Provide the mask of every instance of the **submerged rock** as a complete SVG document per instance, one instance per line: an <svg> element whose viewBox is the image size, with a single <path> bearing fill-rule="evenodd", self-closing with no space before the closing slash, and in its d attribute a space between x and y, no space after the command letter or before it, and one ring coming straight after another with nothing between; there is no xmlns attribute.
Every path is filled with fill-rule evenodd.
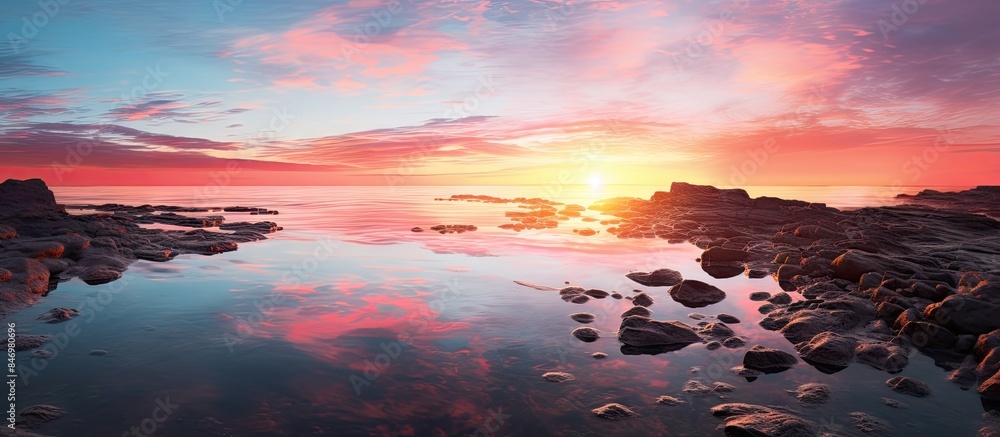
<svg viewBox="0 0 1000 437"><path fill-rule="evenodd" d="M27 407L20 411L16 420L16 425L21 428L34 428L57 419L63 416L64 411L60 408L50 405L39 404Z"/></svg>
<svg viewBox="0 0 1000 437"><path fill-rule="evenodd" d="M68 308L53 308L37 317L37 319L42 320L48 323L58 323L69 320L73 317L79 315L79 310Z"/></svg>
<svg viewBox="0 0 1000 437"><path fill-rule="evenodd" d="M686 402L680 399L670 396L663 395L665 396L660 396L656 399L656 403L669 406L674 406L686 404Z"/></svg>
<svg viewBox="0 0 1000 437"><path fill-rule="evenodd" d="M857 428L861 431L867 433L876 433L881 434L890 433L891 427L889 423L870 414L863 412L852 412L848 414L853 420Z"/></svg>
<svg viewBox="0 0 1000 437"><path fill-rule="evenodd" d="M917 397L923 397L931 394L931 390L928 385L920 381L904 376L897 376L886 381L886 385L895 391L901 393Z"/></svg>
<svg viewBox="0 0 1000 437"><path fill-rule="evenodd" d="M808 405L824 404L829 400L831 393L830 387L828 385L819 383L807 383L799 386L791 393L795 394L797 400L802 403Z"/></svg>
<svg viewBox="0 0 1000 437"><path fill-rule="evenodd" d="M547 372L542 375L542 378L549 382L560 383L575 380L575 377L571 374L563 372Z"/></svg>
<svg viewBox="0 0 1000 437"><path fill-rule="evenodd" d="M630 417L638 416L639 415L629 408L621 404L615 403L610 403L603 406L591 410L594 414L601 418L611 420L618 420Z"/></svg>
<svg viewBox="0 0 1000 437"><path fill-rule="evenodd" d="M595 314L587 313L573 313L575 314L570 314L570 318L578 322L583 323L589 323L593 322L596 318Z"/></svg>
<svg viewBox="0 0 1000 437"><path fill-rule="evenodd" d="M772 296L769 292L765 292L762 291L758 292L754 292L750 293L749 298L752 301L763 301L768 299Z"/></svg>

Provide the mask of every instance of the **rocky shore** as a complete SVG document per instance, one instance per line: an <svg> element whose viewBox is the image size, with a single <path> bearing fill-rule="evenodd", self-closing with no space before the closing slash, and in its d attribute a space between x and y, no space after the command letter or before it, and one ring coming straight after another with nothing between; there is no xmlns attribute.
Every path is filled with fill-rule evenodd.
<svg viewBox="0 0 1000 437"><path fill-rule="evenodd" d="M193 208L159 205L130 206L114 204L60 206L42 179L23 180L8 180L0 184L0 317L37 302L61 282L77 278L92 286L118 280L130 264L138 260L164 262L183 254L211 255L237 250L238 244L266 239L266 235L282 229L275 223L270 221L225 223L223 216L191 216L177 213L201 213L224 208ZM225 211L263 214L276 214L263 208L227 207ZM159 224L196 228L188 231L155 229L140 225ZM69 214L66 208L93 210L91 214Z"/></svg>
<svg viewBox="0 0 1000 437"><path fill-rule="evenodd" d="M625 312L617 336L624 353L663 353L701 342L712 351L728 340L735 348L747 347L742 366L732 369L747 379L786 370L802 361L825 373L835 373L856 362L893 374L904 370L914 349L931 357L962 387L976 387L988 410L1000 400L1000 221L1000 187L982 187L955 193L925 191L913 196L899 195L900 205L841 210L823 204L767 197L752 198L743 190L674 183L669 192L657 192L649 199L615 198L598 201L587 209L616 218L600 220L606 232L621 238L660 238L672 243L689 242L704 250L698 261L705 272L718 279L744 274L751 278L773 278L787 293L751 297L761 302L759 326L782 333L798 356L757 345L744 345L722 321L691 326L677 320L657 321L648 310ZM821 429L791 412L753 405L728 404L717 407L714 414L727 417L723 426L727 435L820 435ZM626 276L644 286L671 287L667 294L680 304L697 309L724 300L727 293L709 284L683 280L678 273L666 268L650 272L632 272ZM514 218L534 217L550 228L565 220L557 206L535 202L527 215L515 213ZM892 390L911 396L932 396L925 383L898 375L885 381ZM860 431L875 430L881 426L862 412L854 418ZM559 292L576 304L583 287L565 287ZM1000 435L1000 427L988 421L980 435ZM650 301L635 304L646 308L658 294L642 293Z"/></svg>

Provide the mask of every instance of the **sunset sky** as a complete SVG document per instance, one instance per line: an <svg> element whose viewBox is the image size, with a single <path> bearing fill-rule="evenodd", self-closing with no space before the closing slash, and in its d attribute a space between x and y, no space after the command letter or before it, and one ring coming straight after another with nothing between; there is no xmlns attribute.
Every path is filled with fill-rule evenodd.
<svg viewBox="0 0 1000 437"><path fill-rule="evenodd" d="M0 24L0 179L41 177L52 185L204 185L216 180L242 185L459 185L588 183L596 177L609 184L664 184L675 181L729 185L971 185L1000 183L1000 2L983 0L585 1L429 1L267 2L246 0L150 1L17 0L4 2Z"/></svg>

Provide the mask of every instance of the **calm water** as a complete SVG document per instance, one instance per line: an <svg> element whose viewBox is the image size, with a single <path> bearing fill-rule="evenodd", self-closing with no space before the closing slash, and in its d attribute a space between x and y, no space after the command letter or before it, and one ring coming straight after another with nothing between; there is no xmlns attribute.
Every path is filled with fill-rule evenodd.
<svg viewBox="0 0 1000 437"><path fill-rule="evenodd" d="M38 372L19 384L19 407L42 403L61 406L68 414L39 430L54 436L118 436L136 426L157 436L450 435L722 435L707 409L723 401L716 395L689 398L680 391L685 380L722 381L738 387L725 401L792 406L808 418L850 435L857 433L847 413L863 410L892 423L895 435L975 435L982 410L977 394L960 390L926 357L914 355L904 373L931 384L935 394L922 400L893 393L883 384L891 375L857 364L830 376L802 364L786 372L748 382L727 370L741 361L742 350L707 351L702 344L658 356L622 354L614 335L629 300L603 299L577 305L561 301L555 293L517 286L515 280L559 287L567 283L629 294L638 286L622 276L629 271L669 267L727 290L727 300L695 312L734 314L744 321L731 327L750 344L759 343L795 352L785 339L756 325L761 316L746 296L753 291L780 291L772 279L712 279L694 261L701 251L687 244L669 245L662 240L619 240L606 233L581 238L571 230L595 225L574 219L555 230L515 232L498 229L511 205L433 201L457 193L539 197L587 205L594 199L619 195L650 196L653 187L572 187L553 197L541 187L226 187L205 203L190 187L56 188L57 199L63 203L196 204L260 206L280 210L278 217L226 214L229 221L269 219L286 227L266 242L243 244L238 251L211 257L183 256L166 263L136 262L119 282L91 288L77 279L61 284L42 304L12 316L20 332L64 335L57 356L37 363ZM891 202L877 190L851 187L756 188L749 189L752 195L780 195L848 207ZM786 391L804 382L825 382L836 388L831 403L818 408L801 408ZM693 311L672 301L662 288L652 288L654 318L697 323L686 316ZM584 344L569 333L581 325L566 316L577 311L594 312L605 338ZM35 315L56 305L82 309L75 329L36 322ZM588 411L609 401L631 406L643 417L607 423ZM410 227L474 223L480 230L463 234L411 233ZM546 370L574 373L576 381L555 385L539 378ZM668 407L653 402L661 394L688 400L687 405ZM903 400L910 409L893 409L882 404L882 396ZM20 366L32 366L30 353L18 354ZM597 351L610 355L603 361L589 357ZM157 407L175 403L168 415ZM95 349L109 351L105 356L89 355Z"/></svg>

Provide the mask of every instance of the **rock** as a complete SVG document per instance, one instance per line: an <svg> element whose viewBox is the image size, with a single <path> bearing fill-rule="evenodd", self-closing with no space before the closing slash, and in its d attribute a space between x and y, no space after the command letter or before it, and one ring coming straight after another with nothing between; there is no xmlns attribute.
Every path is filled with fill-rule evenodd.
<svg viewBox="0 0 1000 437"><path fill-rule="evenodd" d="M984 398L993 401L1000 400L1000 373L996 373L981 383L977 391Z"/></svg>
<svg viewBox="0 0 1000 437"><path fill-rule="evenodd" d="M715 317L722 322L732 324L738 323L742 322L736 317L728 314L722 313L719 314Z"/></svg>
<svg viewBox="0 0 1000 437"><path fill-rule="evenodd" d="M595 289L589 289L584 292L585 296L586 295L594 298L601 299L608 297L610 293L603 290Z"/></svg>
<svg viewBox="0 0 1000 437"><path fill-rule="evenodd" d="M610 403L603 406L591 410L594 414L601 418L611 420L618 420L630 417L639 416L634 411L623 405L616 403Z"/></svg>
<svg viewBox="0 0 1000 437"><path fill-rule="evenodd" d="M591 357L595 359L604 359L608 357L608 354L601 352L596 352L592 354L591 353Z"/></svg>
<svg viewBox="0 0 1000 437"><path fill-rule="evenodd" d="M596 318L595 314L587 313L573 313L575 314L570 314L570 318L578 322L583 323L589 323L593 322Z"/></svg>
<svg viewBox="0 0 1000 437"><path fill-rule="evenodd" d="M4 225L0 223L0 240L8 240L17 237L17 233L15 229L9 226Z"/></svg>
<svg viewBox="0 0 1000 437"><path fill-rule="evenodd" d="M739 337L734 336L726 339L721 344L727 348L734 349L742 347L746 344L745 340Z"/></svg>
<svg viewBox="0 0 1000 437"><path fill-rule="evenodd" d="M53 194L41 179L31 179L22 181L9 179L0 184L0 219L55 217L66 215L66 212L56 202Z"/></svg>
<svg viewBox="0 0 1000 437"><path fill-rule="evenodd" d="M709 341L706 345L706 349L710 350L711 351L719 349L723 346L722 345L719 341Z"/></svg>
<svg viewBox="0 0 1000 437"><path fill-rule="evenodd" d="M702 341L692 327L677 321L657 321L638 316L628 316L622 322L618 334L619 341L630 346L683 345Z"/></svg>
<svg viewBox="0 0 1000 437"><path fill-rule="evenodd" d="M788 293L784 292L780 292L767 299L768 303L769 302L776 305L786 305L792 303L792 298Z"/></svg>
<svg viewBox="0 0 1000 437"><path fill-rule="evenodd" d="M645 293L639 293L633 297L632 301L633 305L647 307L653 305L653 300L650 296Z"/></svg>
<svg viewBox="0 0 1000 437"><path fill-rule="evenodd" d="M708 317L702 314L693 312L688 314L688 317L695 320L702 320Z"/></svg>
<svg viewBox="0 0 1000 437"><path fill-rule="evenodd" d="M617 293L612 293L611 296L612 298L617 299L622 299L623 297L621 294Z"/></svg>
<svg viewBox="0 0 1000 437"><path fill-rule="evenodd" d="M37 317L37 319L42 320L48 323L58 323L69 320L73 317L79 315L79 311L75 309L65 308L53 308Z"/></svg>
<svg viewBox="0 0 1000 437"><path fill-rule="evenodd" d="M734 331L722 322L718 323L709 323L700 329L698 333L709 338L718 339L723 339L731 337L735 335Z"/></svg>
<svg viewBox="0 0 1000 437"><path fill-rule="evenodd" d="M759 344L750 348L745 354L743 360L743 366L747 368L760 371L766 373L775 373L787 370L794 366L799 361L794 356L786 352L779 350L765 347Z"/></svg>
<svg viewBox="0 0 1000 437"><path fill-rule="evenodd" d="M574 296L568 301L575 304L582 304L587 302L591 299L588 296L584 295L576 295L578 296Z"/></svg>
<svg viewBox="0 0 1000 437"><path fill-rule="evenodd" d="M712 388L706 385L699 381L695 380L689 380L683 385L682 391L691 395L697 396L701 396L706 395L712 392Z"/></svg>
<svg viewBox="0 0 1000 437"><path fill-rule="evenodd" d="M34 358L47 359L52 357L53 354L54 353L48 350L36 350L32 352L32 357Z"/></svg>
<svg viewBox="0 0 1000 437"><path fill-rule="evenodd" d="M625 318L634 315L644 317L650 317L652 313L648 308L641 306L634 306L621 314L621 318Z"/></svg>
<svg viewBox="0 0 1000 437"><path fill-rule="evenodd" d="M888 302L882 302L877 305L876 316L880 319L890 322L894 322L904 311L904 308L898 305Z"/></svg>
<svg viewBox="0 0 1000 437"><path fill-rule="evenodd" d="M664 268L655 270L651 272L634 272L626 274L626 277L636 282L646 286L672 286L681 282L683 278L680 273L674 270Z"/></svg>
<svg viewBox="0 0 1000 437"><path fill-rule="evenodd" d="M979 335L973 350L977 359L981 360L985 357L994 349L1000 347L1000 330L992 330L994 331Z"/></svg>
<svg viewBox="0 0 1000 437"><path fill-rule="evenodd" d="M57 407L50 405L39 404L27 407L20 411L16 420L17 427L24 428L35 428L43 424L50 422L59 418L64 414L63 410Z"/></svg>
<svg viewBox="0 0 1000 437"><path fill-rule="evenodd" d="M768 299L772 296L769 292L765 292L762 291L758 292L753 292L749 295L749 299L752 301L763 301Z"/></svg>
<svg viewBox="0 0 1000 437"><path fill-rule="evenodd" d="M938 325L920 321L912 321L906 323L900 331L910 336L914 345L919 348L948 349L952 349L957 341L957 337L953 333Z"/></svg>
<svg viewBox="0 0 1000 437"><path fill-rule="evenodd" d="M964 334L966 335L957 335L955 345L955 350L960 353L972 353L974 349L975 344L977 341L977 337L972 335Z"/></svg>
<svg viewBox="0 0 1000 437"><path fill-rule="evenodd" d="M15 351L23 351L37 348L52 338L48 335L46 335L15 334L15 345L14 347Z"/></svg>
<svg viewBox="0 0 1000 437"><path fill-rule="evenodd" d="M560 383L575 380L574 376L568 373L560 372L547 372L542 375L542 378L549 382Z"/></svg>
<svg viewBox="0 0 1000 437"><path fill-rule="evenodd" d="M829 399L832 391L828 385L819 383L806 383L797 387L795 391L791 392L795 394L797 400L803 404L810 405L825 404Z"/></svg>
<svg viewBox="0 0 1000 437"><path fill-rule="evenodd" d="M908 274L917 273L921 271L920 267L912 263L898 259L894 259L879 255L856 250L849 250L833 260L831 267L834 277L860 283L862 276L867 273L872 272L878 273L893 272Z"/></svg>
<svg viewBox="0 0 1000 437"><path fill-rule="evenodd" d="M712 391L716 393L730 393L735 391L736 387L730 384L721 382L714 382L712 386Z"/></svg>
<svg viewBox="0 0 1000 437"><path fill-rule="evenodd" d="M9 270L2 268L0 268L0 282L3 282L11 279L13 275Z"/></svg>
<svg viewBox="0 0 1000 437"><path fill-rule="evenodd" d="M816 364L841 367L846 367L853 361L855 350L857 343L854 339L832 332L827 331L816 335L810 341L797 344L796 348L803 359L811 364Z"/></svg>
<svg viewBox="0 0 1000 437"><path fill-rule="evenodd" d="M726 418L723 427L726 436L799 437L811 437L819 435L816 425L810 422L793 415L772 410L764 412L733 416Z"/></svg>
<svg viewBox="0 0 1000 437"><path fill-rule="evenodd" d="M774 304L768 303L767 303L758 307L758 311L762 314L767 314L773 311L778 308Z"/></svg>
<svg viewBox="0 0 1000 437"><path fill-rule="evenodd" d="M886 385L895 391L901 393L917 397L923 397L931 394L931 390L928 385L920 381L904 376L897 376L886 381Z"/></svg>
<svg viewBox="0 0 1000 437"><path fill-rule="evenodd" d="M740 250L727 249L722 247L711 247L703 252L701 259L703 264L708 263L739 263L747 261L753 258L752 254L748 252Z"/></svg>
<svg viewBox="0 0 1000 437"><path fill-rule="evenodd" d="M893 408L902 409L906 409L910 407L908 405L900 401L891 398L887 398L883 397L882 400L885 405Z"/></svg>
<svg viewBox="0 0 1000 437"><path fill-rule="evenodd" d="M689 308L697 308L706 306L720 302L725 299L726 295L724 291L713 286L700 281L692 280L684 280L669 289L669 293L674 300Z"/></svg>
<svg viewBox="0 0 1000 437"><path fill-rule="evenodd" d="M414 227L410 229L412 230L410 231L415 232L423 232L423 229L420 227Z"/></svg>
<svg viewBox="0 0 1000 437"><path fill-rule="evenodd" d="M687 403L685 401L678 399L674 397L663 395L665 396L660 396L656 399L656 403L663 405L672 406L682 405Z"/></svg>
<svg viewBox="0 0 1000 437"><path fill-rule="evenodd" d="M886 371L892 373L900 372L908 363L908 358L905 350L895 345L887 343L862 343L857 346L855 350L855 361L866 364L877 369Z"/></svg>
<svg viewBox="0 0 1000 437"><path fill-rule="evenodd" d="M445 234L460 233L476 231L478 228L473 225L437 225L430 227L430 230L438 232L441 234Z"/></svg>
<svg viewBox="0 0 1000 437"><path fill-rule="evenodd" d="M848 414L853 420L857 428L862 432L884 434L889 433L891 429L890 423L864 412L852 412Z"/></svg>
<svg viewBox="0 0 1000 437"><path fill-rule="evenodd" d="M97 267L86 270L86 271L79 275L80 279L89 285L98 285L114 281L121 278L122 273L109 268Z"/></svg>
<svg viewBox="0 0 1000 437"><path fill-rule="evenodd" d="M597 340L600 336L598 330L590 327L581 327L573 330L572 334L577 338L583 341L588 342L592 342Z"/></svg>

